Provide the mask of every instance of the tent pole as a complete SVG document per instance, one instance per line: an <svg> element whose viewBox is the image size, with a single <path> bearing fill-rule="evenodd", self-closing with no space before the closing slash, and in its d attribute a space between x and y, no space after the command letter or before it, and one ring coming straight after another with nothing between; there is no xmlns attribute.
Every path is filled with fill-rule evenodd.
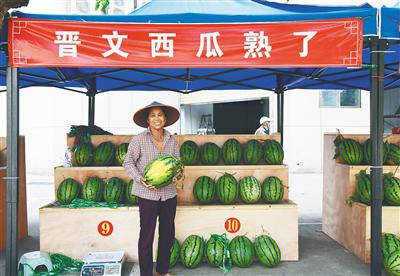
<svg viewBox="0 0 400 276"><path fill-rule="evenodd" d="M370 118L371 148L371 182L372 186L371 193L371 254L370 275L381 275L382 271L381 232L382 234L382 201L383 197L382 192L382 185L383 181L382 172L383 158L382 154L383 142L383 119L384 97L384 52L387 42L377 37L370 37L371 60L372 68L371 67Z"/></svg>
<svg viewBox="0 0 400 276"><path fill-rule="evenodd" d="M7 147L7 159L6 200L7 204L6 235L6 275L17 275L17 267L18 261L17 246L18 224L18 209L19 171L19 103L18 70L19 69L11 67L7 55L7 135L6 139Z"/></svg>
<svg viewBox="0 0 400 276"><path fill-rule="evenodd" d="M282 88L282 91L280 92L281 98L281 102L280 100L281 105L280 109L281 113L281 123L280 121L281 127L281 131L280 129L281 137L281 144L283 148L284 138L284 91Z"/></svg>
<svg viewBox="0 0 400 276"><path fill-rule="evenodd" d="M283 147L283 121L284 101L284 89L281 84L280 76L278 73L276 76L276 86L275 90L274 90L277 96L277 108L278 122L277 129L281 136L281 144Z"/></svg>
<svg viewBox="0 0 400 276"><path fill-rule="evenodd" d="M94 77L94 80L91 85L89 89L87 94L88 98L88 124L89 126L93 126L94 125L95 117L94 119L95 113L95 98L97 91L96 84L96 80Z"/></svg>

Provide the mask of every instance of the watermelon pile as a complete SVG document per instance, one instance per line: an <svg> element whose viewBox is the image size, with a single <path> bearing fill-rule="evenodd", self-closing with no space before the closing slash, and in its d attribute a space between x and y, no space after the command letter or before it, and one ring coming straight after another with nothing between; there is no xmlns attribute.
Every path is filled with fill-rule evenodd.
<svg viewBox="0 0 400 276"><path fill-rule="evenodd" d="M400 275L400 241L399 237L391 233L382 233L382 254L385 268L390 275Z"/></svg>

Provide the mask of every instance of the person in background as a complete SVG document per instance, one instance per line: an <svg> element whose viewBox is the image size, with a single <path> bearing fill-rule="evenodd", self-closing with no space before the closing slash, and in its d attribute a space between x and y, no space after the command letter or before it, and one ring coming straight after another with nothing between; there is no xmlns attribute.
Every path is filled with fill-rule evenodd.
<svg viewBox="0 0 400 276"><path fill-rule="evenodd" d="M272 120L268 117L264 116L260 118L260 127L256 130L255 135L269 135L270 133L270 123Z"/></svg>
<svg viewBox="0 0 400 276"><path fill-rule="evenodd" d="M153 103L137 111L134 115L133 119L136 124L147 129L131 140L123 165L127 174L133 179L134 183L131 193L139 197L140 230L138 246L139 264L141 276L153 276L153 243L156 224L158 216L159 222L159 229L158 252L156 266L156 275L172 276L169 272L169 266L170 250L173 244L175 236L175 218L177 202L177 194L175 182L165 187L157 189L153 186L146 183L143 177L145 167L153 160L160 155L165 154L170 154L180 158L178 144L176 140L164 127L169 126L176 122L180 116L178 110L171 106L161 104L157 102ZM182 174L176 178L182 177Z"/></svg>

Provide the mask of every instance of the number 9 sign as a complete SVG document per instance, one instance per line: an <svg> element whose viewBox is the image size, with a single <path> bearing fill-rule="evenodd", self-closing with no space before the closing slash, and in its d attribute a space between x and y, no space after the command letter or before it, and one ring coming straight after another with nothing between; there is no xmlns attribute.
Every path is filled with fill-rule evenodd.
<svg viewBox="0 0 400 276"><path fill-rule="evenodd" d="M236 218L231 217L233 218L228 218L225 222L225 228L227 232L231 233L235 233L239 231L241 226L241 225L240 221Z"/></svg>
<svg viewBox="0 0 400 276"><path fill-rule="evenodd" d="M98 231L100 235L105 236L110 236L112 234L113 230L113 226L111 222L107 221L101 221L98 225Z"/></svg>

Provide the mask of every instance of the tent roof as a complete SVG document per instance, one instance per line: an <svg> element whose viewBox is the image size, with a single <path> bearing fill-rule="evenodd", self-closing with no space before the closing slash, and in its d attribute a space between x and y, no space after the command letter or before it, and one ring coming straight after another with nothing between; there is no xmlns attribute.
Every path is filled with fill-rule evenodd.
<svg viewBox="0 0 400 276"><path fill-rule="evenodd" d="M102 92L114 90L166 90L187 93L203 90L244 89L262 89L273 90L278 87L286 89L306 88L311 89L370 89L369 48L364 48L363 53L364 68L349 69L345 68L257 69L148 69L134 68L130 69L72 68L21 68L20 87L39 86L76 87L90 88L95 82L97 91ZM247 22L292 22L310 20L359 17L363 19L364 36L381 34L381 36L395 39L399 38L398 23L400 8L382 8L381 11L366 4L359 6L337 7L330 7L282 4L259 0L154 0L128 15L119 16L103 15L58 15L28 14L16 11L13 15L22 18L34 18L60 20L107 22L158 23L206 23ZM386 89L400 87L399 74L400 45L393 45L385 55L386 70L385 85ZM0 72L0 85L5 83L5 67ZM0 59L0 65L5 66L4 54Z"/></svg>

